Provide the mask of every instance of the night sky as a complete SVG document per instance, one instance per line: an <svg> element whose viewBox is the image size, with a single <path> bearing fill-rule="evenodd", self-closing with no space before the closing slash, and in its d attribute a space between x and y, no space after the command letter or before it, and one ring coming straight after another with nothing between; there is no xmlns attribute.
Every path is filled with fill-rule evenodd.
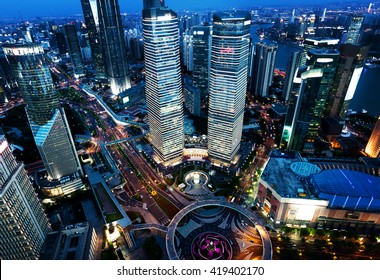
<svg viewBox="0 0 380 280"><path fill-rule="evenodd" d="M19 17L19 10L23 17L48 16L65 16L83 13L82 12L80 2L80 0L4 0L0 5L0 17ZM287 0L283 1L273 0L196 0L166 0L166 5L174 10L178 10L200 8L248 8L253 6L274 5L285 4L306 3L310 4L311 0ZM121 12L141 12L143 0L119 0ZM331 0L314 0L315 3L321 4L331 2ZM346 0L345 3L354 1ZM363 3L370 2L368 1L363 1Z"/></svg>

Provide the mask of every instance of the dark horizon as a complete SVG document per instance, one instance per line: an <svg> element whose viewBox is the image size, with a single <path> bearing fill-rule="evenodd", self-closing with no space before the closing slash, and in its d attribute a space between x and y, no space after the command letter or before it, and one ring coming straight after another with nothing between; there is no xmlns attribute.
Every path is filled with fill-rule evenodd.
<svg viewBox="0 0 380 280"><path fill-rule="evenodd" d="M70 16L82 14L80 0L53 1L43 0L32 1L24 0L14 0L2 3L2 8L0 11L0 18L19 18L21 13L22 18L54 16ZM212 3L212 9L224 9L237 8L243 9L255 7L276 6L281 7L298 5L314 7L322 6L321 7L331 6L336 4L347 5L347 3L361 3L364 5L368 5L369 1L359 0L338 1L321 0L312 3L306 0L290 0L280 3L274 0L257 0L253 2L250 0L238 0L232 2L228 0L218 0ZM166 0L166 5L174 10L197 9L210 9L210 2L200 0L184 1ZM129 3L125 0L119 0L120 8L121 12L133 13L142 11L142 0L135 0L131 3Z"/></svg>

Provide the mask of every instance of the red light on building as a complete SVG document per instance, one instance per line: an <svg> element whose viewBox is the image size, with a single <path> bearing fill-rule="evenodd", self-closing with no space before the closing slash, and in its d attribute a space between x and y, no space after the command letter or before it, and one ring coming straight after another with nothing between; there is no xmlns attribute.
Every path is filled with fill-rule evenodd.
<svg viewBox="0 0 380 280"><path fill-rule="evenodd" d="M234 49L230 47L222 49L219 51L222 53L234 53Z"/></svg>

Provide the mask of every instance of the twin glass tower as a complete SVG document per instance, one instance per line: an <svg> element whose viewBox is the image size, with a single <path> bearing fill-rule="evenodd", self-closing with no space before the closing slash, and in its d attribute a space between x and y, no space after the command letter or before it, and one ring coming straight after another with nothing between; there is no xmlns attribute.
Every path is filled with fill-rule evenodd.
<svg viewBox="0 0 380 280"><path fill-rule="evenodd" d="M144 47L146 74L146 93L150 131L152 142L156 156L164 163L181 160L184 146L184 126L179 46L178 19L176 13L164 6L164 1L154 0L144 2L143 16ZM248 61L250 34L250 14L245 12L234 12L230 13L218 13L214 15L214 28L212 38L212 46L210 80L210 101L208 125L208 148L211 159L215 162L230 164L239 150L242 130L247 81Z"/></svg>
<svg viewBox="0 0 380 280"><path fill-rule="evenodd" d="M250 29L251 17L249 13L245 12L233 12L229 13L214 13L213 20L212 49L211 56L210 81L209 115L208 118L208 150L212 161L230 164L239 150L242 133L245 101L247 86L248 64L250 37Z"/></svg>
<svg viewBox="0 0 380 280"><path fill-rule="evenodd" d="M169 9L164 7L163 1L144 1L143 18L144 49L146 78L146 96L151 140L155 154L161 162L168 163L182 160L184 144L184 122L182 96L182 88L180 62L178 21L176 13Z"/></svg>
<svg viewBox="0 0 380 280"><path fill-rule="evenodd" d="M116 95L130 88L131 86L126 46L124 36L124 31L121 18L118 0L81 0L82 8L86 25L89 35L89 39L96 71L96 76L98 80L108 79L112 93Z"/></svg>

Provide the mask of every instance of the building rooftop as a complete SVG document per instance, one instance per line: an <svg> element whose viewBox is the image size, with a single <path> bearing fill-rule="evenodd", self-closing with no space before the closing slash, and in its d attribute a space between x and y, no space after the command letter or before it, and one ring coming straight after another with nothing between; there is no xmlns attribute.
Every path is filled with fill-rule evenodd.
<svg viewBox="0 0 380 280"><path fill-rule="evenodd" d="M302 189L303 197L308 198L312 198L308 190L308 186L307 175L313 174L321 169L310 163L300 162L299 159L284 156L282 157L271 157L261 177L264 181L270 185L277 193L283 197L287 197L292 198L299 197L300 191Z"/></svg>
<svg viewBox="0 0 380 280"><path fill-rule="evenodd" d="M331 45L335 45L339 44L339 39L327 38L316 37L314 38L309 38L305 39L304 43L308 44L312 44L318 46L316 45L322 44Z"/></svg>
<svg viewBox="0 0 380 280"><path fill-rule="evenodd" d="M291 171L297 176L299 176L303 178L308 178L310 175L318 173L322 170L317 166L311 163L307 162L293 162L290 166Z"/></svg>
<svg viewBox="0 0 380 280"><path fill-rule="evenodd" d="M329 194L353 197L371 198L375 198L380 199L380 177L376 177L371 175L355 171L349 170L335 169L330 170L325 170L317 174L312 175L311 179L315 188L316 188L318 192Z"/></svg>
<svg viewBox="0 0 380 280"><path fill-rule="evenodd" d="M332 56L336 56L340 54L340 52L338 50L334 49L317 48L313 48L308 51L308 52L313 55L317 55Z"/></svg>
<svg viewBox="0 0 380 280"><path fill-rule="evenodd" d="M280 103L274 103L271 108L271 110L272 110L278 115L285 115L287 112L288 106L284 105Z"/></svg>
<svg viewBox="0 0 380 280"><path fill-rule="evenodd" d="M219 12L214 14L214 20L215 18L218 20L245 20L243 19L249 20L251 19L249 13L245 11L233 11L229 12Z"/></svg>
<svg viewBox="0 0 380 280"><path fill-rule="evenodd" d="M340 158L314 157L308 157L308 161L311 162L319 167L323 170L330 169L345 169L355 171L372 175L376 176L380 176L380 158L377 162L376 159L372 161L368 158L362 158L358 159L352 158Z"/></svg>

